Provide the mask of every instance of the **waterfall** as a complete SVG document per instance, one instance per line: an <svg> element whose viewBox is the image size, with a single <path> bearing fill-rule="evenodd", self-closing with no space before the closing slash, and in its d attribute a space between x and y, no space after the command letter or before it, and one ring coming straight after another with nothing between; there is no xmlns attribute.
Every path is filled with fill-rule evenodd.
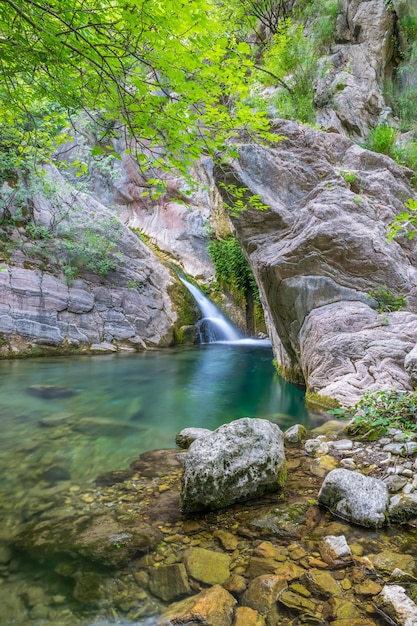
<svg viewBox="0 0 417 626"><path fill-rule="evenodd" d="M194 298L203 316L196 325L200 335L200 343L230 342L239 342L243 340L243 336L209 299L195 286L180 276L180 279L190 292Z"/></svg>
<svg viewBox="0 0 417 626"><path fill-rule="evenodd" d="M194 285L186 280L183 276L179 275L180 279L190 292L194 298L202 314L202 318L196 323L200 338L200 343L204 344L217 343L228 343L259 346L262 345L271 345L270 339L257 339L244 337L240 332L221 312L212 301L208 298Z"/></svg>

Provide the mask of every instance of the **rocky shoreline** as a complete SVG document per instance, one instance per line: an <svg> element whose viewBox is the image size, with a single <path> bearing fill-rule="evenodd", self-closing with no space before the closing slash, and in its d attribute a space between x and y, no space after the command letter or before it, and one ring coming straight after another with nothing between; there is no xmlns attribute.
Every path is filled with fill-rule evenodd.
<svg viewBox="0 0 417 626"><path fill-rule="evenodd" d="M335 468L349 468L386 482L392 500L401 496L412 496L417 485L416 453L397 431L371 444L341 434L342 422L328 422L309 434L307 442L286 447L288 479L281 490L215 511L185 515L179 510L184 451L175 449L146 452L126 470L112 472L98 477L93 487L86 489L74 485L56 495L52 508L38 512L16 530L16 535L0 549L0 598L4 611L5 624L137 624L151 626L206 623L215 626L288 626L298 624L345 626L373 626L392 623L405 626L417 623L415 520L378 529L360 527L334 516L317 501L324 477Z"/></svg>

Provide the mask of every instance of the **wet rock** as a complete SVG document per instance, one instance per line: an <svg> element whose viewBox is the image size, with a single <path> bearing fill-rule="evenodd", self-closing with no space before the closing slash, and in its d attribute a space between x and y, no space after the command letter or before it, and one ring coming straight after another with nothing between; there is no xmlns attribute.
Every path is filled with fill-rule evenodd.
<svg viewBox="0 0 417 626"><path fill-rule="evenodd" d="M187 449L195 440L210 434L214 431L204 428L190 427L182 430L176 435L175 440L176 445L183 449Z"/></svg>
<svg viewBox="0 0 417 626"><path fill-rule="evenodd" d="M130 478L133 473L129 470L115 470L99 475L95 480L95 485L102 487L108 487L120 483L122 483Z"/></svg>
<svg viewBox="0 0 417 626"><path fill-rule="evenodd" d="M389 550L385 550L377 554L372 554L368 555L368 558L372 563L376 570L389 575L397 568L405 572L414 575L415 562L412 556L405 554L396 553Z"/></svg>
<svg viewBox="0 0 417 626"><path fill-rule="evenodd" d="M231 560L230 556L222 553L216 552L202 548L190 548L184 552L184 560L189 576L203 583L212 585L224 583L230 576L230 568Z"/></svg>
<svg viewBox="0 0 417 626"><path fill-rule="evenodd" d="M352 553L344 535L336 536L330 536L330 535L323 538L319 547L322 559L332 568L344 567L352 563Z"/></svg>
<svg viewBox="0 0 417 626"><path fill-rule="evenodd" d="M328 571L316 569L313 568L303 575L300 580L314 596L326 599L334 596L338 597L342 594L342 590L339 584Z"/></svg>
<svg viewBox="0 0 417 626"><path fill-rule="evenodd" d="M245 606L240 606L236 608L234 617L233 626L265 626L265 618L252 608Z"/></svg>
<svg viewBox="0 0 417 626"><path fill-rule="evenodd" d="M233 618L233 610L237 602L221 585L216 585L194 596L178 602L169 607L156 622L156 626L171 626L174 624L207 624L207 626L232 626Z"/></svg>
<svg viewBox="0 0 417 626"><path fill-rule="evenodd" d="M417 494L416 492L408 494L396 494L391 498L388 511L390 521L394 523L404 523L417 517Z"/></svg>
<svg viewBox="0 0 417 626"><path fill-rule="evenodd" d="M300 578L305 572L304 568L301 567L292 561L290 560L280 564L275 568L274 572L276 576L286 581L292 581Z"/></svg>
<svg viewBox="0 0 417 626"><path fill-rule="evenodd" d="M306 428L302 425L296 424L288 428L284 433L284 440L286 445L293 446L299 446L302 442L306 438L307 432Z"/></svg>
<svg viewBox="0 0 417 626"><path fill-rule="evenodd" d="M311 507L310 503L304 502L297 502L287 505L281 505L272 509L260 516L253 518L249 524L250 528L261 532L266 536L293 537L297 538L301 536L302 528L306 521L307 514Z"/></svg>
<svg viewBox="0 0 417 626"><path fill-rule="evenodd" d="M294 610L303 614L304 615L314 615L316 612L316 607L315 603L311 600L290 590L284 590L278 597L278 602L282 604L289 609Z"/></svg>
<svg viewBox="0 0 417 626"><path fill-rule="evenodd" d="M227 581L223 583L223 587L228 591L234 595L240 595L246 590L247 586L247 582L246 578L240 575L236 574L232 574Z"/></svg>
<svg viewBox="0 0 417 626"><path fill-rule="evenodd" d="M100 515L96 516L81 516L29 523L19 534L16 538L15 543L18 548L26 551L34 557L43 558L59 555L68 555L72 557L82 557L88 560L113 567L119 567L147 551L161 541L162 536L158 529L141 522L129 525L122 524L114 519L109 515Z"/></svg>
<svg viewBox="0 0 417 626"><path fill-rule="evenodd" d="M143 427L137 425L131 422L127 422L100 418L92 418L84 417L75 422L72 426L73 430L92 437L114 437L127 436L131 434L138 434L143 431Z"/></svg>
<svg viewBox="0 0 417 626"><path fill-rule="evenodd" d="M378 611L383 616L388 616L394 624L401 626L415 626L417 623L417 606L406 594L404 587L397 585L385 585L382 591L374 600L376 606Z"/></svg>
<svg viewBox="0 0 417 626"><path fill-rule="evenodd" d="M6 545L0 544L0 565L5 565L7 564L12 560L13 556L13 551L10 547Z"/></svg>
<svg viewBox="0 0 417 626"><path fill-rule="evenodd" d="M318 456L327 455L329 451L329 444L325 441L320 438L315 439L310 439L305 442L304 447L306 454L313 457Z"/></svg>
<svg viewBox="0 0 417 626"><path fill-rule="evenodd" d="M181 562L177 564L155 567L150 570L149 588L152 594L168 602L176 599L191 592L185 567Z"/></svg>
<svg viewBox="0 0 417 626"><path fill-rule="evenodd" d="M360 618L360 613L358 609L352 601L339 598L331 598L326 604L323 611L323 617L331 619L333 624L333 620L352 620Z"/></svg>
<svg viewBox="0 0 417 626"><path fill-rule="evenodd" d="M220 542L224 549L230 551L234 551L238 546L238 538L233 534L227 531L220 529L218 529L213 532L213 536L217 538Z"/></svg>
<svg viewBox="0 0 417 626"><path fill-rule="evenodd" d="M267 625L275 624L278 619L278 613L276 604L279 596L287 587L287 583L282 579L276 576L267 574L258 577L251 581L250 585L242 597L241 604L249 607L257 611L262 615L267 616Z"/></svg>
<svg viewBox="0 0 417 626"><path fill-rule="evenodd" d="M357 524L369 527L379 527L385 523L385 516L388 505L388 490L385 484L380 480L366 476L358 472L339 468L331 471L326 477L318 495L319 502L329 508L332 512L341 517Z"/></svg>
<svg viewBox="0 0 417 626"><path fill-rule="evenodd" d="M380 593L382 588L380 584L372 580L369 579L355 586L355 594L362 596L374 596Z"/></svg>
<svg viewBox="0 0 417 626"><path fill-rule="evenodd" d="M49 468L42 473L40 477L41 479L52 483L62 481L67 481L71 479L71 475L68 469L58 465L54 465Z"/></svg>
<svg viewBox="0 0 417 626"><path fill-rule="evenodd" d="M73 594L74 598L80 602L87 604L95 604L100 598L103 592L103 578L98 574L94 572L77 572L74 577L76 582L74 587Z"/></svg>
<svg viewBox="0 0 417 626"><path fill-rule="evenodd" d="M279 427L266 420L260 419L243 418L222 426L209 435L193 442L186 455L181 499L183 512L222 508L236 502L259 496L268 491L276 489L283 485L286 475L283 436Z"/></svg>
<svg viewBox="0 0 417 626"><path fill-rule="evenodd" d="M77 392L75 390L65 387L53 385L33 385L26 388L27 393L32 396L37 397L44 399L49 399L66 398L74 396Z"/></svg>

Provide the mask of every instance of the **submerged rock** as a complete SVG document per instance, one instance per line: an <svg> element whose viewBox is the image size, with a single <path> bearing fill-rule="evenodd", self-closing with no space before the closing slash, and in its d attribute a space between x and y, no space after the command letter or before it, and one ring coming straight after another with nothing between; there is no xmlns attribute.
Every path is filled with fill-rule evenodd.
<svg viewBox="0 0 417 626"><path fill-rule="evenodd" d="M237 602L233 596L229 593L220 585L215 585L194 596L173 604L162 615L155 624L158 626L171 626L174 624L207 624L207 626L231 626L233 618L233 609Z"/></svg>
<svg viewBox="0 0 417 626"><path fill-rule="evenodd" d="M335 514L357 524L369 527L379 527L385 523L389 497L387 486L381 480L369 477L355 471L339 468L331 471L326 477L318 495L319 502L327 507Z"/></svg>
<svg viewBox="0 0 417 626"><path fill-rule="evenodd" d="M77 558L81 557L91 561L113 567L120 567L158 544L162 537L159 530L142 522L129 525L123 524L117 521L109 515L69 517L56 520L41 521L28 524L15 541L16 548L23 549L33 556L40 558L49 558L53 556L66 555Z"/></svg>
<svg viewBox="0 0 417 626"><path fill-rule="evenodd" d="M44 399L50 399L65 398L74 396L77 392L74 390L66 387L54 385L33 385L26 388L26 392L30 395Z"/></svg>
<svg viewBox="0 0 417 626"><path fill-rule="evenodd" d="M222 426L212 433L192 443L186 456L182 489L181 503L184 513L207 509L218 509L233 503L256 497L282 486L285 481L286 471L283 438L282 432L277 425L262 419L243 418Z"/></svg>

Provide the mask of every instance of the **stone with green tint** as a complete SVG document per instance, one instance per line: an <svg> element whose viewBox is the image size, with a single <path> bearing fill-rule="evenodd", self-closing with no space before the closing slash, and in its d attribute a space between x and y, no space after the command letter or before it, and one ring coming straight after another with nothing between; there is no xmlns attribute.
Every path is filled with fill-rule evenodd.
<svg viewBox="0 0 417 626"><path fill-rule="evenodd" d="M414 574L415 561L411 555L405 554L401 554L387 550L385 550L377 554L368 555L369 560L372 562L375 568L385 574L390 574L397 568L409 574Z"/></svg>
<svg viewBox="0 0 417 626"><path fill-rule="evenodd" d="M340 596L342 593L342 589L338 583L328 571L313 568L302 576L301 581L311 592L315 596L322 598L329 598L333 596Z"/></svg>
<svg viewBox="0 0 417 626"><path fill-rule="evenodd" d="M184 560L188 573L193 578L208 585L222 584L230 577L230 570L231 558L227 555L222 553L209 550L202 548L190 548L184 554Z"/></svg>
<svg viewBox="0 0 417 626"><path fill-rule="evenodd" d="M181 507L184 512L219 509L234 503L257 497L283 486L286 478L286 468L282 430L278 426L267 420L254 418L242 418L220 427L210 434L193 442L189 448L185 460L181 499Z"/></svg>
<svg viewBox="0 0 417 626"><path fill-rule="evenodd" d="M287 590L279 595L278 601L285 606L290 609L295 610L304 614L314 614L316 611L316 607L315 603L304 596L300 595L289 590Z"/></svg>
<svg viewBox="0 0 417 626"><path fill-rule="evenodd" d="M191 592L185 566L181 563L156 567L150 570L149 588L152 594L160 598L165 601L172 601Z"/></svg>

